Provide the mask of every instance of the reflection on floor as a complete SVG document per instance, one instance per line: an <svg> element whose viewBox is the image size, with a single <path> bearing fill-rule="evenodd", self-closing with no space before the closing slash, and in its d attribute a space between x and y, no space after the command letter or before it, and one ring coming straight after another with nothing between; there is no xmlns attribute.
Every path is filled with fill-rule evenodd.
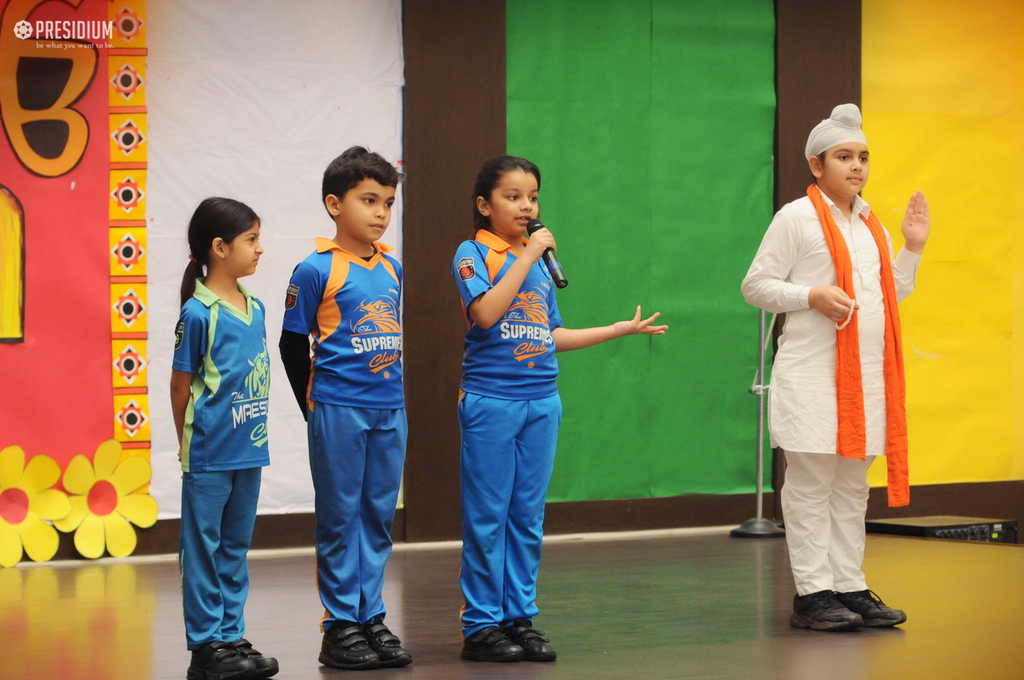
<svg viewBox="0 0 1024 680"><path fill-rule="evenodd" d="M948 679L1024 680L1024 646L1020 643L1024 605L1024 547L869 535L865 567L871 587L889 603L908 611L909 622L897 629L826 634L792 629L787 625L793 592L783 540L730 538L725 531L650 534L549 541L545 546L536 626L547 631L560 657L554 664L484 664L459 661L459 546L398 546L389 564L385 600L389 608L387 622L415 656L411 668L371 671L371 677L412 679L511 678L521 679L687 678L803 680ZM184 646L179 578L175 559L140 559L29 565L0 570L0 679L121 680L184 678L189 656ZM347 672L321 667L317 661L321 607L315 591L313 551L252 554L247 637L262 651L279 659L281 680L342 678Z"/></svg>

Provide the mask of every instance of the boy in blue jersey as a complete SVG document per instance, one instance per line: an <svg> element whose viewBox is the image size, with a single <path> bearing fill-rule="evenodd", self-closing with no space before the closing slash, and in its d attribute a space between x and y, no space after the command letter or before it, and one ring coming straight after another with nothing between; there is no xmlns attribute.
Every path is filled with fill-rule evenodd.
<svg viewBox="0 0 1024 680"><path fill-rule="evenodd" d="M316 251L296 266L288 286L280 348L287 375L307 422L310 463L315 492L318 591L325 608L320 663L333 667L356 670L409 665L413 657L383 622L386 611L382 598L384 568L392 547L390 532L398 496L405 456L407 431L402 378L400 311L402 271L399 261L387 254L392 248L378 241L388 227L400 174L384 157L353 146L332 162L324 173L322 191L324 204L336 225L335 239L317 238Z"/></svg>

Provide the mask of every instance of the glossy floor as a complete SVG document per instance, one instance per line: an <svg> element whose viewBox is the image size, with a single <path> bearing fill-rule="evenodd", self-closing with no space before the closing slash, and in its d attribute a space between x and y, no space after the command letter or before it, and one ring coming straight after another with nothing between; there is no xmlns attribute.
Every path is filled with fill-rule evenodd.
<svg viewBox="0 0 1024 680"><path fill-rule="evenodd" d="M725 531L549 541L545 546L536 626L547 631L560 656L554 664L485 664L459 661L459 547L398 546L389 564L385 600L389 607L388 622L415 656L412 667L363 673L355 677L450 680L468 678L581 679L612 678L686 678L803 680L945 679L1024 680L1024 547L870 535L865 566L872 588L893 605L907 610L909 620L902 628L826 634L792 629L787 625L793 592L784 541L776 539L733 539ZM0 679L133 680L184 678L189 656L184 647L177 562L170 558L32 565L0 570ZM320 607L314 584L314 559L311 551L253 554L250 561L252 586L247 609L248 637L258 649L279 659L281 680L344 678L352 674L318 665Z"/></svg>

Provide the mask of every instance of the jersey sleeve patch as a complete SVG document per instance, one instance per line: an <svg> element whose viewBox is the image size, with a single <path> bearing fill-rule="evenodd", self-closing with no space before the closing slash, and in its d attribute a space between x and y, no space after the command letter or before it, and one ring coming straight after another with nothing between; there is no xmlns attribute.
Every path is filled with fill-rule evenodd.
<svg viewBox="0 0 1024 680"><path fill-rule="evenodd" d="M299 286L295 284L291 284L287 287L285 305L286 310L293 309L296 305L299 293Z"/></svg>
<svg viewBox="0 0 1024 680"><path fill-rule="evenodd" d="M473 260L470 256L459 260L456 265L456 268L462 281L466 281L475 278L475 269Z"/></svg>
<svg viewBox="0 0 1024 680"><path fill-rule="evenodd" d="M175 340L174 349L176 350L180 349L183 341L185 324L184 321L179 321L176 327L175 332Z"/></svg>

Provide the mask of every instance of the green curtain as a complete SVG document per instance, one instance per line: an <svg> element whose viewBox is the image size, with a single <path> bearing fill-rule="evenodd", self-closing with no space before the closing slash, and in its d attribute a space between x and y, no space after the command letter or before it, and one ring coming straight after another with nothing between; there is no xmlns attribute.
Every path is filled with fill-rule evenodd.
<svg viewBox="0 0 1024 680"><path fill-rule="evenodd" d="M631 498L699 493L739 493L753 490L756 399L748 393L756 362L757 311L744 303L738 288L772 214L774 118L774 12L772 0L689 1L647 0L507 0L507 92L508 152L534 160L542 170L541 217L554 234L571 284L557 295L567 327L603 325L632 316L639 303L646 315L658 310L671 328L665 337L633 336L559 356L564 414L549 501Z"/></svg>

